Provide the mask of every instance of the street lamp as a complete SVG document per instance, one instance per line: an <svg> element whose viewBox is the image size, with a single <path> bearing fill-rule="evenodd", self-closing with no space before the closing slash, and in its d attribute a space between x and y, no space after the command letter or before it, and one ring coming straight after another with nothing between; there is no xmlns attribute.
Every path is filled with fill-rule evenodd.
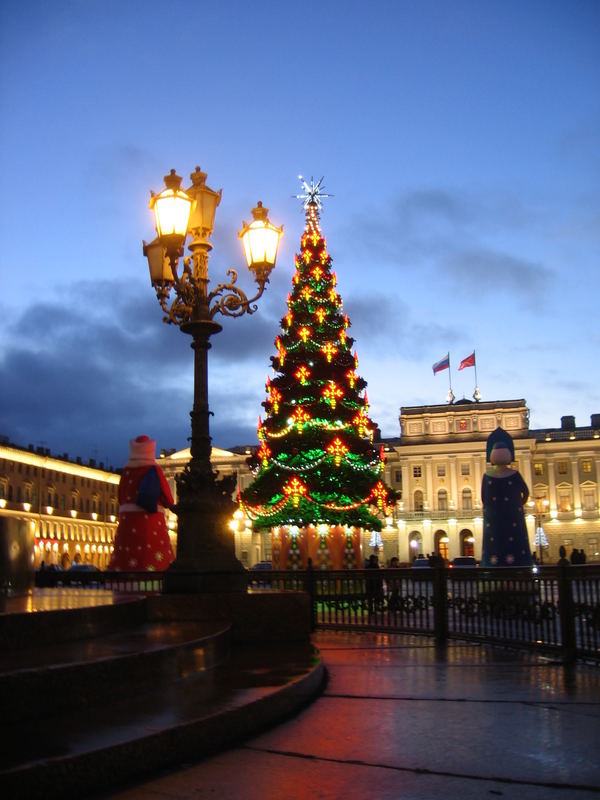
<svg viewBox="0 0 600 800"><path fill-rule="evenodd" d="M535 509L535 525L534 548L539 546L540 562L540 566L543 565L543 547L548 547L548 540L542 526L543 520L547 513L549 502L547 498L543 497L534 497L529 501L529 505Z"/></svg>
<svg viewBox="0 0 600 800"><path fill-rule="evenodd" d="M209 291L208 264L215 213L221 199L221 190L215 191L206 185L206 174L197 167L191 175L192 185L185 191L181 189L181 178L172 170L165 178L165 189L157 195L151 194L150 207L154 213L157 236L152 243L143 242L143 251L148 260L151 280L167 323L178 325L181 331L192 336L191 346L194 351L194 403L191 413L191 458L183 473L177 476L178 541L176 558L164 575L166 592L245 590L247 583L245 570L235 555L235 545L227 524L235 507L231 499L235 478L217 479L210 462L211 446L209 422L207 355L210 337L223 329L214 319L216 314L233 317L254 313L258 309L254 302L262 296L276 260L279 241L283 231L268 220L268 211L260 201L252 212L253 222L244 224L240 232L247 265L259 287L257 292L250 300L237 285L237 272L231 268L226 272L230 280ZM184 245L189 235L191 256L184 258Z"/></svg>

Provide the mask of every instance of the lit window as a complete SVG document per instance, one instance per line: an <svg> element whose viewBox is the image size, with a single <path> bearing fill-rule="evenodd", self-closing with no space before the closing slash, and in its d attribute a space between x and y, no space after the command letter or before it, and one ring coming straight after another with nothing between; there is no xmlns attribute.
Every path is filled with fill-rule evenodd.
<svg viewBox="0 0 600 800"><path fill-rule="evenodd" d="M466 463L461 463L461 475L464 476L469 476L470 474L470 464Z"/></svg>
<svg viewBox="0 0 600 800"><path fill-rule="evenodd" d="M544 468L543 463L534 463L534 474L537 476L542 476L544 472Z"/></svg>
<svg viewBox="0 0 600 800"><path fill-rule="evenodd" d="M584 511L596 511L596 493L594 489L584 489L582 493L582 507Z"/></svg>
<svg viewBox="0 0 600 800"><path fill-rule="evenodd" d="M585 473L591 473L592 469L592 465L590 460L584 460L582 463L582 471Z"/></svg>
<svg viewBox="0 0 600 800"><path fill-rule="evenodd" d="M413 477L416 478L420 478L422 475L422 468L419 464L419 466L413 466Z"/></svg>
<svg viewBox="0 0 600 800"><path fill-rule="evenodd" d="M570 512L572 509L572 505L571 494L570 490L558 490L558 501L559 511L564 512Z"/></svg>
<svg viewBox="0 0 600 800"><path fill-rule="evenodd" d="M472 493L469 488L465 488L462 492L462 506L463 510L472 510Z"/></svg>
<svg viewBox="0 0 600 800"><path fill-rule="evenodd" d="M448 510L448 503L447 494L446 490L443 489L438 491L438 508L440 511L444 511Z"/></svg>

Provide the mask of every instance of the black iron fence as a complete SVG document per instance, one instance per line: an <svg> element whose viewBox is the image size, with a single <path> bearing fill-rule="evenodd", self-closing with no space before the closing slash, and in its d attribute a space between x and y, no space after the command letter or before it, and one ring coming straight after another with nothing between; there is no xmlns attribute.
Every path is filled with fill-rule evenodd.
<svg viewBox="0 0 600 800"><path fill-rule="evenodd" d="M500 568L493 569L429 567L369 570L249 570L250 591L306 591L310 595L313 627L429 634L440 641L453 638L483 641L541 650L570 661L578 657L600 661L600 566L547 566L534 569ZM36 573L36 586L92 587L127 593L157 593L162 591L162 573L133 573L75 570L61 571L46 570Z"/></svg>
<svg viewBox="0 0 600 800"><path fill-rule="evenodd" d="M278 571L251 574L250 585L256 590L304 590L310 593L314 627L374 630L428 634L443 642L450 637L532 648L555 654L568 661L578 657L600 661L600 567L590 565L581 567L561 566L532 569L500 568L496 569L428 567L401 569L284 572Z"/></svg>

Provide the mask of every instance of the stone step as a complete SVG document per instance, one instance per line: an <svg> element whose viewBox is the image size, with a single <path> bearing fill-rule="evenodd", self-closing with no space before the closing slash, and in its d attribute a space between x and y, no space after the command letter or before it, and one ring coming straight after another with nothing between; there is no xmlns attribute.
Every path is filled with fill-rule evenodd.
<svg viewBox="0 0 600 800"><path fill-rule="evenodd" d="M167 684L200 671L210 669L227 660L230 646L230 626L223 622L164 622L143 623L108 635L0 652L0 702L5 722L22 721L70 711L86 713L89 708L145 691L158 690Z"/></svg>
<svg viewBox="0 0 600 800"><path fill-rule="evenodd" d="M194 761L244 739L285 718L310 702L322 687L325 673L317 653L308 642L282 645L233 645L228 661L210 669L200 669L165 682L153 689L133 692L96 706L49 714L35 720L15 720L10 724L8 741L0 753L0 783L4 797L18 799L82 798L183 763Z"/></svg>

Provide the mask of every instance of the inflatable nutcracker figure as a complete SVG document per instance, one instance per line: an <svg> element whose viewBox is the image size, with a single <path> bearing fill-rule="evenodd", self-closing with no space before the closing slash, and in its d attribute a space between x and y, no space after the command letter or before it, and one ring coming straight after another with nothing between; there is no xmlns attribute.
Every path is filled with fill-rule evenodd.
<svg viewBox="0 0 600 800"><path fill-rule="evenodd" d="M524 506L529 496L528 487L518 471L509 466L514 460L514 445L511 435L499 427L488 437L486 451L488 466L483 477L481 493L484 513L484 522L482 548L482 567L529 566L533 564L525 518Z"/></svg>
<svg viewBox="0 0 600 800"><path fill-rule="evenodd" d="M126 571L161 571L167 568L174 557L164 516L164 508L173 505L173 498L164 474L155 461L155 441L146 436L139 436L130 442L130 455L121 477L118 494L119 504L119 517L113 552L109 566L109 570Z"/></svg>

